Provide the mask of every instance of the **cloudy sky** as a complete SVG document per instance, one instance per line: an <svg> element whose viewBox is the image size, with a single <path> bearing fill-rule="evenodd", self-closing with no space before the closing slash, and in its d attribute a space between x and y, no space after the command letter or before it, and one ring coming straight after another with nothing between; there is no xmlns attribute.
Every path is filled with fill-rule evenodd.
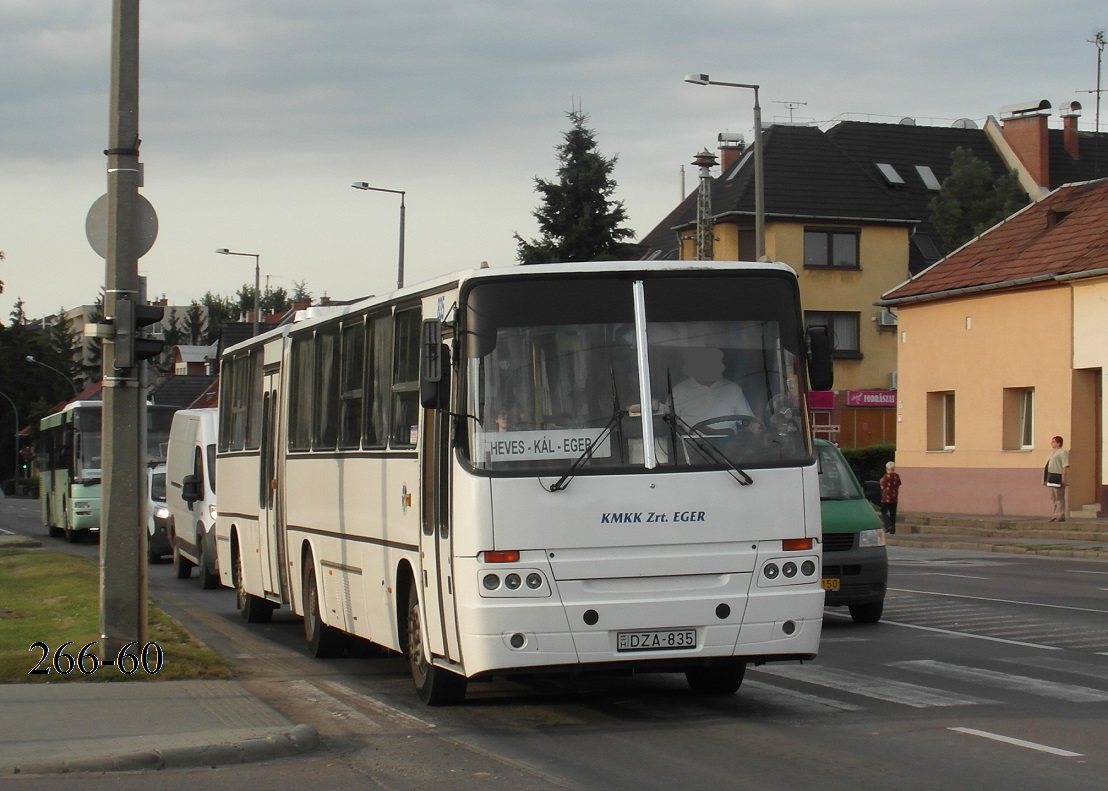
<svg viewBox="0 0 1108 791"><path fill-rule="evenodd" d="M684 74L703 71L718 80L760 84L764 122L802 121L826 125L840 119L949 124L960 117L982 122L1008 104L1047 98L1057 107L1077 99L1085 106L1080 128L1093 130L1098 50L1089 40L1108 24L1104 0L761 0L654 0L147 0L141 4L141 159L145 167L144 195L157 210L160 228L154 248L138 262L151 294L183 305L209 291L228 296L253 279L253 259L215 255L216 247L261 254L262 280L289 290L302 281L313 295L344 299L389 290L396 278L399 196L351 189L353 180L407 192L407 283L480 264L514 264L514 233L534 237L535 175L553 179L567 112L578 106L588 114L602 154L619 157L614 176L637 238L649 232L681 198L683 164L689 190L696 182L691 158L724 131L752 134L752 92L684 84ZM0 246L1 322L20 296L31 318L95 300L104 281L104 264L85 240L85 214L106 188L111 5L108 0L0 0Z"/></svg>

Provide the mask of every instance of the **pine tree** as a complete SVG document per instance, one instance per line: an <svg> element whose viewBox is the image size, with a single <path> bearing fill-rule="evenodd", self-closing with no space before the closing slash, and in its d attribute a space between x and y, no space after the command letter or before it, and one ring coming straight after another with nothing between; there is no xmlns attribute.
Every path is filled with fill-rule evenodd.
<svg viewBox="0 0 1108 791"><path fill-rule="evenodd" d="M557 149L560 163L557 183L535 177L536 191L542 195L542 205L533 212L540 229L540 237L527 242L516 232L518 262L525 264L573 262L618 259L624 247L622 241L634 237L634 230L621 227L627 218L623 202L611 199L617 186L611 175L619 157L606 158L596 151L595 132L585 126L589 116L579 111L566 113L572 124Z"/></svg>
<svg viewBox="0 0 1108 791"><path fill-rule="evenodd" d="M950 174L942 183L939 195L930 202L931 220L942 239L947 252L951 252L1008 217L1029 201L1020 186L1016 172L1010 172L994 180L988 164L976 157L969 149L958 147L950 154L953 162Z"/></svg>

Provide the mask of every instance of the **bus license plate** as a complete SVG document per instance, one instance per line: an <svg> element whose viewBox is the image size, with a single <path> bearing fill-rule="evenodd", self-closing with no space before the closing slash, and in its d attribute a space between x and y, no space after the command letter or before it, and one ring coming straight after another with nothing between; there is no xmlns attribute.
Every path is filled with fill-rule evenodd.
<svg viewBox="0 0 1108 791"><path fill-rule="evenodd" d="M649 630L635 631L623 631L617 633L617 652L655 651L692 649L696 648L696 630L691 628L676 629Z"/></svg>
<svg viewBox="0 0 1108 791"><path fill-rule="evenodd" d="M822 586L825 591L838 591L840 588L840 578L823 578L821 582Z"/></svg>

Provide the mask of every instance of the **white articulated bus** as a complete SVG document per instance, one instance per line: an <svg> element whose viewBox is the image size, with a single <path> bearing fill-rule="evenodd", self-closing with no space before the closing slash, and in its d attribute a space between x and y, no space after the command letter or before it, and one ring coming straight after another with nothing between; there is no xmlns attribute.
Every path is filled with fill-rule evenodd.
<svg viewBox="0 0 1108 791"><path fill-rule="evenodd" d="M727 695L739 689L747 663L810 659L817 653L822 619L820 498L804 393L830 387L830 351L824 330L804 328L795 272L778 263L638 262L530 266L467 271L299 321L230 348L223 356L219 405L217 553L223 583L236 588L243 617L264 622L278 605L302 616L311 654L341 653L350 634L407 655L420 698L430 705L460 701L470 680L497 673L611 670L683 672L695 691Z"/></svg>

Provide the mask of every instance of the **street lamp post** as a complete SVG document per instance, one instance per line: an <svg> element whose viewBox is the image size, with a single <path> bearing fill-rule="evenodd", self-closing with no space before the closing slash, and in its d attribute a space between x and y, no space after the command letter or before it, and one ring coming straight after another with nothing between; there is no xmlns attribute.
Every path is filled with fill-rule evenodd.
<svg viewBox="0 0 1108 791"><path fill-rule="evenodd" d="M755 229L756 259L761 260L765 254L765 221L763 155L761 117L761 110L759 102L759 85L711 80L707 74L690 74L685 77L686 82L699 85L711 85L751 89L754 91L754 129L755 163Z"/></svg>
<svg viewBox="0 0 1108 791"><path fill-rule="evenodd" d="M356 189L397 194L401 196L399 226L399 243L397 289L403 288L404 278L405 234L405 191L374 187L370 186L367 182L355 182L350 185Z"/></svg>
<svg viewBox="0 0 1108 791"><path fill-rule="evenodd" d="M20 421L18 409L14 401L4 392L0 391L0 396L2 396L11 404L15 418L15 429L13 433L14 456L13 481L18 481L19 477L19 433L20 429L19 425Z"/></svg>
<svg viewBox="0 0 1108 791"><path fill-rule="evenodd" d="M241 252L233 252L226 248L221 248L214 251L218 254L229 255L247 256L255 258L255 284L254 305L253 328L253 335L257 336L259 332L260 301L260 254L247 253Z"/></svg>
<svg viewBox="0 0 1108 791"><path fill-rule="evenodd" d="M73 390L74 400L78 399L79 391L76 385L69 376L59 369L55 367L38 360L33 355L27 355L25 358L27 361L41 366L50 369L64 378Z"/></svg>

